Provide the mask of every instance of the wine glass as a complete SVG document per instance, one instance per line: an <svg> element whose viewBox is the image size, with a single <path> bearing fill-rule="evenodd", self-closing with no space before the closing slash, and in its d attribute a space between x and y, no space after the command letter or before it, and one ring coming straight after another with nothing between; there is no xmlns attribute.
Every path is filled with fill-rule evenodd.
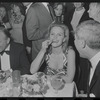
<svg viewBox="0 0 100 100"><path fill-rule="evenodd" d="M62 89L65 85L65 84L62 79L61 77L52 77L51 80L51 85L57 94L58 92L58 91Z"/></svg>

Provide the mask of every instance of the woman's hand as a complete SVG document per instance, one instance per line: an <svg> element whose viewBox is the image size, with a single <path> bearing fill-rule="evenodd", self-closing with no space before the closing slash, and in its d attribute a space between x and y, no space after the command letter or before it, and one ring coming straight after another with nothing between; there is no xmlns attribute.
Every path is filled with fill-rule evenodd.
<svg viewBox="0 0 100 100"><path fill-rule="evenodd" d="M47 40L43 42L42 45L42 51L45 52L46 52L46 50L48 47L52 42L51 40Z"/></svg>

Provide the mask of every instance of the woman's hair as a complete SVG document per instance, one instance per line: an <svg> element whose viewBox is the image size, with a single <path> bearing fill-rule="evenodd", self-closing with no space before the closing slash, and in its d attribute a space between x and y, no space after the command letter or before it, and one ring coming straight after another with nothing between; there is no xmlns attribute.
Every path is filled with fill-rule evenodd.
<svg viewBox="0 0 100 100"><path fill-rule="evenodd" d="M61 2L56 2L52 5L54 10L56 8L58 7L58 5L62 5L64 7L63 3Z"/></svg>
<svg viewBox="0 0 100 100"><path fill-rule="evenodd" d="M4 23L8 22L9 21L8 16L8 11L5 5L4 4L0 4L0 8L4 8L6 12L6 13L3 19L2 19Z"/></svg>
<svg viewBox="0 0 100 100"><path fill-rule="evenodd" d="M50 24L50 25L48 29L49 37L50 35L51 29L54 27L59 27L63 29L64 33L64 38L67 39L63 42L62 46L64 48L62 48L64 53L65 51L66 53L67 46L68 48L69 35L69 30L67 26L65 24L59 23L55 22L57 23L54 23Z"/></svg>
<svg viewBox="0 0 100 100"><path fill-rule="evenodd" d="M15 2L17 3L13 3L10 5L10 9L12 9L14 6L15 5L19 7L21 14L25 16L25 12L26 8L22 3L19 3Z"/></svg>

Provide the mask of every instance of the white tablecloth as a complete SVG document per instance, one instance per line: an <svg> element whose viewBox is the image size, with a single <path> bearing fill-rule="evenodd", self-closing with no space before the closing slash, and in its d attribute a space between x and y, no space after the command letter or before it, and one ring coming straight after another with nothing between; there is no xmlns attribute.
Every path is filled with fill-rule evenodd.
<svg viewBox="0 0 100 100"><path fill-rule="evenodd" d="M49 79L47 82L47 84L49 87L49 88L45 94L37 95L32 95L24 94L23 92L22 97L73 97L74 95L74 97L78 95L77 88L75 82L70 83L66 83L63 89L61 90L57 90L59 91L54 90L50 83ZM11 87L11 83L12 79L11 78L7 79L7 80L3 85L0 90L0 97L12 97L8 94L11 92L7 89L11 88L10 85ZM32 76L32 79L36 78L32 75L25 75L25 77L27 77L31 78Z"/></svg>
<svg viewBox="0 0 100 100"><path fill-rule="evenodd" d="M50 88L44 96L47 97L71 97L79 95L78 94L77 88L75 82L70 83L66 83L65 87L61 90L57 91L53 89L50 83L48 81L48 84Z"/></svg>

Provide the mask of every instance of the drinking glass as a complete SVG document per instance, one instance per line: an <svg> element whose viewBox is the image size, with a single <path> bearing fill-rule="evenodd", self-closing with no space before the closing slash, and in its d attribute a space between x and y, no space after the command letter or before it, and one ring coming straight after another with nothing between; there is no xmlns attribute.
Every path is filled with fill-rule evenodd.
<svg viewBox="0 0 100 100"><path fill-rule="evenodd" d="M21 75L19 70L16 70L12 72L12 78L13 90L13 97L18 97L20 94L21 88L20 90L21 84L20 83Z"/></svg>
<svg viewBox="0 0 100 100"><path fill-rule="evenodd" d="M55 91L55 93L59 93L57 92L63 88L65 84L63 82L61 78L51 78L51 85Z"/></svg>
<svg viewBox="0 0 100 100"><path fill-rule="evenodd" d="M19 70L14 70L12 73L12 80L13 84L19 85L20 81L20 75L21 77L20 72Z"/></svg>

